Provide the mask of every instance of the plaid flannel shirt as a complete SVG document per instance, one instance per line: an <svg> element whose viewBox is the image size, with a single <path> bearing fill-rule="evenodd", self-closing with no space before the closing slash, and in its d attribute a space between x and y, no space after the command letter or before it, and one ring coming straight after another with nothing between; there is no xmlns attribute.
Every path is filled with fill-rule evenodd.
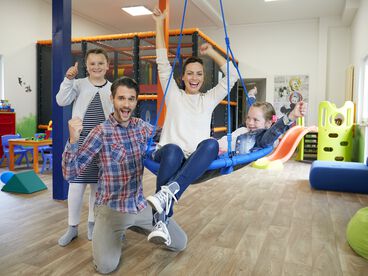
<svg viewBox="0 0 368 276"><path fill-rule="evenodd" d="M129 125L125 127L119 124L111 113L109 118L103 123L94 128L87 137L78 151L78 144L73 144L67 143L63 154L62 163L63 175L66 180L71 181L79 175L83 170L92 160L94 156L97 156L97 163L99 170L98 188L96 196L96 205L106 205L111 208L118 211L128 213L137 213L147 206L143 193L142 179L143 177L143 159L145 152L147 141L153 130L153 126L138 118L131 118Z"/></svg>

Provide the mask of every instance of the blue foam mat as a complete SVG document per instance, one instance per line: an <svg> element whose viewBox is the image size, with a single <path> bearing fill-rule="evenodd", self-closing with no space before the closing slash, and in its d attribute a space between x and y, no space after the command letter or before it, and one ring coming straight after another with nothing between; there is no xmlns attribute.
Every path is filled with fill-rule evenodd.
<svg viewBox="0 0 368 276"><path fill-rule="evenodd" d="M310 174L309 178L311 187L322 190L326 190L343 192L362 193L368 194L368 166L362 163L348 162L315 161L314 161L311 167Z"/></svg>

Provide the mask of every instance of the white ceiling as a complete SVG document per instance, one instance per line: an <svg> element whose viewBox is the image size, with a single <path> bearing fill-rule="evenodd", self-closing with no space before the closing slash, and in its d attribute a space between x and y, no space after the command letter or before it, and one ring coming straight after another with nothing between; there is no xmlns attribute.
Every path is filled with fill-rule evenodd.
<svg viewBox="0 0 368 276"><path fill-rule="evenodd" d="M313 19L320 17L334 16L343 17L345 4L345 0L282 0L275 2L264 2L264 0L222 0L227 25L250 24L283 21ZM143 5L152 10L158 1L140 0L72 0L73 13L100 24L117 32L122 33L142 31L150 31L154 30L154 22L150 15L144 16L132 17L121 10L121 7L139 5ZM199 28L215 26L221 27L220 6L220 0L188 0L188 3L184 28L188 28L195 27ZM180 27L181 19L183 11L184 0L170 0L170 29L176 29ZM45 0L50 3L53 0Z"/></svg>

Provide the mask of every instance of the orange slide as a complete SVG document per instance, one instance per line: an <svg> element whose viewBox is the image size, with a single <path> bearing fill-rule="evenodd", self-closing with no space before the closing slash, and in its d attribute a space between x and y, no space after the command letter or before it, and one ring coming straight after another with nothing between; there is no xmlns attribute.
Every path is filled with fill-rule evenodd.
<svg viewBox="0 0 368 276"><path fill-rule="evenodd" d="M294 126L287 131L282 139L280 143L277 147L270 155L260 159L253 163L252 166L256 168L263 169L281 169L286 161L290 159L296 148L301 140L307 133L312 132L317 132L318 130L317 126L306 127L298 126Z"/></svg>

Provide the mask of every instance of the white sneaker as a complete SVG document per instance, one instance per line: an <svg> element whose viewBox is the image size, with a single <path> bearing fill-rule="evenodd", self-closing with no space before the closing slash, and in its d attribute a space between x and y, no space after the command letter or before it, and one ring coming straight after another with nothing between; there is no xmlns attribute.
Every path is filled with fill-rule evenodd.
<svg viewBox="0 0 368 276"><path fill-rule="evenodd" d="M168 246L171 244L171 238L168 230L165 223L162 221L158 221L154 226L151 232L148 236L148 241L157 244L164 244Z"/></svg>
<svg viewBox="0 0 368 276"><path fill-rule="evenodd" d="M168 186L164 185L166 186L161 186L161 190L155 194L151 196L148 196L147 199L148 202L154 210L156 210L160 215L164 210L166 211L166 215L170 212L170 208L172 200L173 198L177 203L177 200L175 196L175 193L171 192L171 191Z"/></svg>

